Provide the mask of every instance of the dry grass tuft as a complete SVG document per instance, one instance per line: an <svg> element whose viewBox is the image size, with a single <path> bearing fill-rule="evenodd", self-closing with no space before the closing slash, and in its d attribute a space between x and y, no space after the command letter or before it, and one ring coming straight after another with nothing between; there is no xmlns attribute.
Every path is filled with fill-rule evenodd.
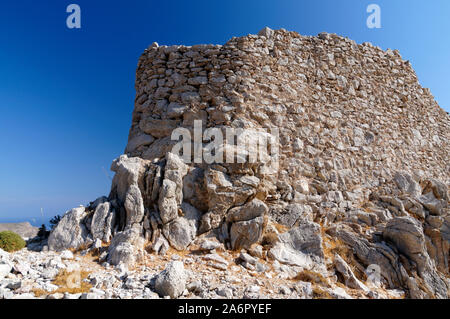
<svg viewBox="0 0 450 319"><path fill-rule="evenodd" d="M302 272L298 273L296 277L293 279L306 282L311 282L309 283L321 285L326 287L330 287L330 285L328 281L324 276L319 273L314 272L310 270L303 270Z"/></svg>
<svg viewBox="0 0 450 319"><path fill-rule="evenodd" d="M359 280L365 281L368 278L364 272L362 267L358 267L359 263L356 259L354 255L353 250L343 242L340 239L334 238L326 234L324 228L322 228L322 237L324 241L323 250L325 256L330 258L330 259L334 260L335 254L339 255L348 264L352 271Z"/></svg>
<svg viewBox="0 0 450 319"><path fill-rule="evenodd" d="M50 292L40 289L33 289L33 293L34 293L36 297L58 293L71 293L69 294L85 293L89 292L92 287L92 285L85 281L91 272L84 271L78 271L68 272L67 270L63 269L56 275L52 282L55 285L60 287L54 291Z"/></svg>
<svg viewBox="0 0 450 319"><path fill-rule="evenodd" d="M313 298L316 299L334 299L328 291L322 289L322 288L315 286L317 287L313 287Z"/></svg>
<svg viewBox="0 0 450 319"><path fill-rule="evenodd" d="M261 243L266 249L268 249L274 246L278 241L278 235L275 233L265 233L263 237Z"/></svg>

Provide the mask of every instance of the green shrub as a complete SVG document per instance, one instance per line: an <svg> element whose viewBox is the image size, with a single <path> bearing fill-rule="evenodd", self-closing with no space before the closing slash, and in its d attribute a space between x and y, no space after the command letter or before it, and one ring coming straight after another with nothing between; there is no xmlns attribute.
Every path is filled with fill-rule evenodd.
<svg viewBox="0 0 450 319"><path fill-rule="evenodd" d="M53 217L50 221L51 226L51 230L53 230L58 224L62 218L60 215L57 215Z"/></svg>
<svg viewBox="0 0 450 319"><path fill-rule="evenodd" d="M11 231L2 231L4 232L0 232L0 248L8 252L11 252L19 250L25 247L27 243L23 240L21 236Z"/></svg>
<svg viewBox="0 0 450 319"><path fill-rule="evenodd" d="M38 237L41 239L45 239L49 237L50 231L48 231L45 224L42 224L42 225L39 229L37 236Z"/></svg>

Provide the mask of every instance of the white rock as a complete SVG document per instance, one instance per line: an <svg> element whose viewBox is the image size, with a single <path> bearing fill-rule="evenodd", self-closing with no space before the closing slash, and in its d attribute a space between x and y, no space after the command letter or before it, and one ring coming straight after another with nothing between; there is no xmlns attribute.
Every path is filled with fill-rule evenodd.
<svg viewBox="0 0 450 319"><path fill-rule="evenodd" d="M8 264L4 263L0 263L0 279L4 278L6 276L11 272L12 268L13 267Z"/></svg>
<svg viewBox="0 0 450 319"><path fill-rule="evenodd" d="M64 260L70 260L74 259L74 256L72 252L68 250L63 251L60 255L60 257Z"/></svg>
<svg viewBox="0 0 450 319"><path fill-rule="evenodd" d="M176 298L183 294L186 287L186 274L183 263L180 261L172 261L167 265L166 269L159 274L156 279L155 284L155 289L158 294L163 297L165 296L169 296L172 298Z"/></svg>

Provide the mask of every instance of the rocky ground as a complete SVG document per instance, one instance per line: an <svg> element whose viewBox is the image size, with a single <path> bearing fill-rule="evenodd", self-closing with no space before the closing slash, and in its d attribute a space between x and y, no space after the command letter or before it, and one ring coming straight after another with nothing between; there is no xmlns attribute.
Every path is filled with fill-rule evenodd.
<svg viewBox="0 0 450 319"><path fill-rule="evenodd" d="M199 238L196 245L192 246L190 250L181 253L171 249L163 256L146 253L143 261L133 269L128 269L122 265L114 267L105 262L100 261L103 248L86 250L75 254L67 250L60 253L48 251L37 252L26 249L13 253L0 252L0 298L11 299L101 299L108 298L131 299L179 298L338 298L404 298L404 291L378 288L370 283L365 284L355 279L356 289L351 289L339 283L336 275L329 273L326 278L318 272L304 271L300 267L283 265L266 257L261 246L255 246L249 251L234 252L226 251L221 244L213 239ZM343 262L342 267L349 267Z"/></svg>

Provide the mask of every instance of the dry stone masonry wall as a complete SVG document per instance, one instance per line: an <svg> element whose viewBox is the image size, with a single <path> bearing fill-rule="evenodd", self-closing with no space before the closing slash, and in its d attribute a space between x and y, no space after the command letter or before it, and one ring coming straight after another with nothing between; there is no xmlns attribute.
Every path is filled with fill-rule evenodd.
<svg viewBox="0 0 450 319"><path fill-rule="evenodd" d="M362 282L368 278L367 269L378 270L379 286L404 290L412 298L449 297L449 250L450 228L448 186L450 182L450 116L438 106L429 90L421 87L410 63L402 59L398 51L383 50L368 43L359 44L334 34L322 33L315 37L302 36L295 32L265 28L259 34L233 38L224 45L158 46L155 42L140 57L136 74L136 100L125 154L114 160L111 169L116 173L109 197L100 198L87 207L77 208L67 213L49 238L50 249L79 248L99 241L110 244L105 258L112 264L136 265L147 251L163 254L171 247L177 250L186 250L203 237L214 237L230 250L261 248L261 255L275 263L336 277L354 289L367 289ZM170 150L177 142L170 137L176 128L185 128L194 136L194 123L201 120L202 129L277 129L279 133L277 161L278 169L269 173L264 169L265 163L225 163L187 162ZM235 147L236 154L246 157L248 150ZM204 139L201 147L206 147L208 140Z"/></svg>

